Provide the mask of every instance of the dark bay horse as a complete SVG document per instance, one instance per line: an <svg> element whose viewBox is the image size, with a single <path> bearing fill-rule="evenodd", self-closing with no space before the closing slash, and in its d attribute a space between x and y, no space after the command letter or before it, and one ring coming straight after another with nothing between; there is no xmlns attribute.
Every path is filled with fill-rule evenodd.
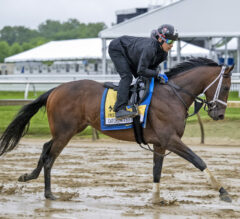
<svg viewBox="0 0 240 219"><path fill-rule="evenodd" d="M144 138L147 143L153 144L154 151L158 153L153 155L154 166L153 167L153 203L161 201L159 187L164 156L159 156L165 154L165 150L171 151L192 163L197 168L205 173L210 180L212 185L220 194L220 199L231 203L231 199L228 193L214 177L207 167L203 160L181 141L184 132L187 110L193 102L196 96L205 92L208 108L208 113L211 118L215 120L223 119L225 113L228 96L231 83L231 72L234 67L221 66L209 59L203 58L196 58L180 64L173 68L167 73L170 83L174 84L184 89L178 91L180 99L169 85L162 85L156 80L151 103L148 114L147 126L144 130ZM103 84L89 80L81 80L63 84L43 94L31 103L24 106L18 113L15 118L6 129L0 139L0 155L10 151L15 148L21 137L25 134L29 121L38 111L41 107L46 106L49 124L52 136L51 140L43 145L43 149L37 166L31 173L20 176L18 181L25 182L37 178L44 166L45 194L46 199L55 199L51 189L51 169L56 159L72 137L76 134L82 131L89 125L100 131L100 105L102 96L104 89ZM135 141L133 129L124 130L102 131L104 134L120 140Z"/></svg>

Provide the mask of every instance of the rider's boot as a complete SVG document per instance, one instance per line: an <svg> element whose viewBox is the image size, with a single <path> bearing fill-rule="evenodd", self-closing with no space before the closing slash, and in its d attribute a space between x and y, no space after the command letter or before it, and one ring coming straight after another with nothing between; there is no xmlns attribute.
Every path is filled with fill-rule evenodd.
<svg viewBox="0 0 240 219"><path fill-rule="evenodd" d="M117 114L115 114L117 119L122 119L131 117L129 118L131 118L136 116L137 114L137 112L128 111L124 109L120 109L120 110L115 113Z"/></svg>

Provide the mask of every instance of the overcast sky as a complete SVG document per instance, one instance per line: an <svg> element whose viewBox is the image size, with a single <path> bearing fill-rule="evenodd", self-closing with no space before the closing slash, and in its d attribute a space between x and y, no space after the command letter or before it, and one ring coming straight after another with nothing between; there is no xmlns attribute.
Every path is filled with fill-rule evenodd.
<svg viewBox="0 0 240 219"><path fill-rule="evenodd" d="M29 28L36 29L39 24L49 19L62 21L66 21L70 18L75 18L82 22L86 23L93 22L104 22L109 27L113 22L116 23L116 10L129 9L139 7L146 7L150 5L162 4L165 0L0 0L0 29L8 25L13 26L17 26L22 25Z"/></svg>

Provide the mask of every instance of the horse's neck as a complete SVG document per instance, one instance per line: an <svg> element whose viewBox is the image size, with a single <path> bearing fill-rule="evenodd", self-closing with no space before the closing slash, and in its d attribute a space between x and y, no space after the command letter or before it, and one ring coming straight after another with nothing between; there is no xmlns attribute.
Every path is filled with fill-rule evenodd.
<svg viewBox="0 0 240 219"><path fill-rule="evenodd" d="M214 74L210 72L208 68L203 68L199 67L188 71L179 75L173 79L173 82L179 86L195 96L197 96L202 93L204 88L206 85L207 81L209 81L209 78ZM187 94L183 92L180 93L180 94L187 105L189 107L192 103L194 100L194 98Z"/></svg>

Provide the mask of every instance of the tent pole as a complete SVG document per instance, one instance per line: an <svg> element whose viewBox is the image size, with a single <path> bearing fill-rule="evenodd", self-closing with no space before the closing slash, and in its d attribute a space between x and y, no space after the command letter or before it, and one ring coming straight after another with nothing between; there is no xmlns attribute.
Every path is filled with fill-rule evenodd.
<svg viewBox="0 0 240 219"><path fill-rule="evenodd" d="M178 39L177 44L177 63L180 63L181 61L181 43L180 39Z"/></svg>
<svg viewBox="0 0 240 219"><path fill-rule="evenodd" d="M106 38L102 38L102 74L105 75L106 75L106 48L107 50L106 42Z"/></svg>
<svg viewBox="0 0 240 219"><path fill-rule="evenodd" d="M227 47L227 39L225 36L225 53L224 64L227 64L228 48Z"/></svg>
<svg viewBox="0 0 240 219"><path fill-rule="evenodd" d="M167 59L168 63L167 69L168 68L169 70L172 66L172 63L171 58L172 60L171 53L171 49L168 53L168 61Z"/></svg>
<svg viewBox="0 0 240 219"><path fill-rule="evenodd" d="M240 73L240 36L238 37L237 38L237 73Z"/></svg>
<svg viewBox="0 0 240 219"><path fill-rule="evenodd" d="M210 38L212 37L208 38L208 42L209 54L210 59L214 58L213 57L212 50L213 41L212 43L212 38Z"/></svg>

